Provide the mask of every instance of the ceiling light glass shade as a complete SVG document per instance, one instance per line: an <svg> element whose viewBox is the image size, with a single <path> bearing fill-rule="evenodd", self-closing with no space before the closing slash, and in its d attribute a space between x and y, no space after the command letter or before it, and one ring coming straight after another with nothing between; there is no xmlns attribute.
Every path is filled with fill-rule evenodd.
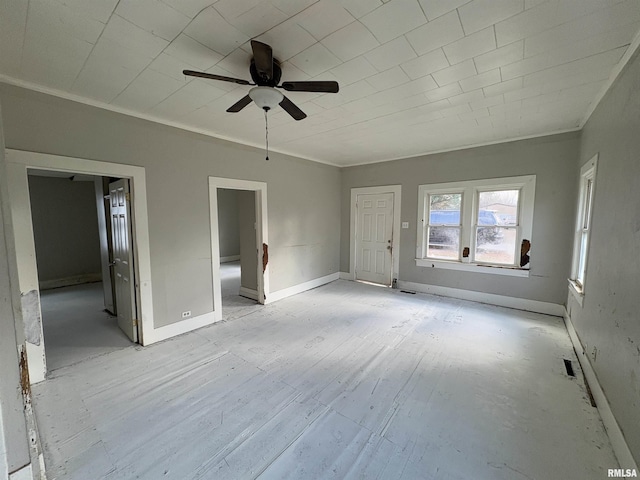
<svg viewBox="0 0 640 480"><path fill-rule="evenodd" d="M249 96L256 104L256 105L262 109L274 109L282 101L283 95L278 91L275 88L262 86L252 88L249 92Z"/></svg>

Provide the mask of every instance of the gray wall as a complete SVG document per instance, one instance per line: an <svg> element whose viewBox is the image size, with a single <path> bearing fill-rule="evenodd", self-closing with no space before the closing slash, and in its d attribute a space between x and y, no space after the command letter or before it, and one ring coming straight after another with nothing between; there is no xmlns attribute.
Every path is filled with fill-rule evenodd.
<svg viewBox="0 0 640 480"><path fill-rule="evenodd" d="M258 257L255 226L256 220L255 191L237 191L238 205L238 216L240 243L241 267L241 287L256 291L257 289L257 278Z"/></svg>
<svg viewBox="0 0 640 480"><path fill-rule="evenodd" d="M3 111L0 111L0 380L0 478L7 478L9 472L13 472L29 464L30 458L27 430L24 413L24 406L20 383L20 375L18 359L18 343L24 348L24 335L16 331L16 324L21 325L21 321L14 318L19 309L14 308L14 302L19 295L11 281L10 269L15 272L15 253L8 201L8 189L5 162L5 150L3 134Z"/></svg>
<svg viewBox="0 0 640 480"><path fill-rule="evenodd" d="M635 58L628 64L590 118L582 132L579 167L598 153L598 161L589 252L585 282L585 292L582 308L570 294L568 305L575 328L588 354L596 347L597 353L593 366L636 462L640 464L640 317L639 312L640 274L640 58L637 51Z"/></svg>
<svg viewBox="0 0 640 480"><path fill-rule="evenodd" d="M10 148L96 160L142 166L146 173L154 315L155 326L161 326L181 321L181 311L190 310L194 316L209 312L213 309L208 178L214 176L267 182L268 196L270 291L276 291L337 272L339 260L340 170L334 167L274 153L265 162L264 151L161 125L0 83L0 97L4 110L6 145Z"/></svg>
<svg viewBox="0 0 640 480"><path fill-rule="evenodd" d="M560 304L566 301L566 284L570 269L575 201L577 188L575 182L578 151L578 133L571 133L399 160L342 169L341 271L348 272L350 263L349 237L350 207L350 189L356 187L402 184L401 221L409 222L410 228L401 230L400 249L399 280L468 290ZM531 257L531 274L529 278L523 278L421 267L415 265L418 186L424 184L526 175L536 174L536 184Z"/></svg>
<svg viewBox="0 0 640 480"><path fill-rule="evenodd" d="M78 283L74 277L98 279L101 274L100 248L95 187L94 182L84 181L72 181L67 178L57 178L29 175L29 187L39 282L67 279L69 284Z"/></svg>
<svg viewBox="0 0 640 480"><path fill-rule="evenodd" d="M240 256L240 241L238 221L238 200L237 195L238 191L229 189L218 189L217 197L218 201L219 246L221 257Z"/></svg>

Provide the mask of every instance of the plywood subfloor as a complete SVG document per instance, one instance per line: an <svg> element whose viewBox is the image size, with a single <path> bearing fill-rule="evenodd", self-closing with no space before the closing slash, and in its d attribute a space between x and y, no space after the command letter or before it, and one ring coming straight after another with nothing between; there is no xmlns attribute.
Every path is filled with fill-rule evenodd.
<svg viewBox="0 0 640 480"><path fill-rule="evenodd" d="M596 410L590 405L574 353L561 319L552 317L421 294L413 295L346 281L339 281L264 307L244 317L220 323L149 347L127 348L55 371L52 378L34 387L34 400L50 478L91 479L281 479L579 479L606 478L606 469L616 467L616 461ZM569 378L562 359L571 359L579 377Z"/></svg>

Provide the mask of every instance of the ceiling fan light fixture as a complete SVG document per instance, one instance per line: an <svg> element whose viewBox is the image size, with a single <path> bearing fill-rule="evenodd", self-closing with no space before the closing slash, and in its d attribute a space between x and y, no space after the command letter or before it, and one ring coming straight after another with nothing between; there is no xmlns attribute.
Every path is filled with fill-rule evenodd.
<svg viewBox="0 0 640 480"><path fill-rule="evenodd" d="M259 86L251 89L248 94L250 98L254 101L257 106L264 110L270 110L278 106L283 99L283 94L274 88L265 86Z"/></svg>

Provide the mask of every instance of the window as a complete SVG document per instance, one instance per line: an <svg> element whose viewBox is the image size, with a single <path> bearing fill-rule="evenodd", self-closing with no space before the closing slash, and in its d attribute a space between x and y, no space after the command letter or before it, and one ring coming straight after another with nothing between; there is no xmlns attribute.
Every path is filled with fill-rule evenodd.
<svg viewBox="0 0 640 480"><path fill-rule="evenodd" d="M528 257L521 247L523 241L531 238L535 184L535 176L516 177L441 184L423 185L419 186L418 231L416 264L420 266L476 271L521 276L528 276Z"/></svg>
<svg viewBox="0 0 640 480"><path fill-rule="evenodd" d="M581 168L578 213L577 211L575 240L574 245L574 254L571 279L574 287L579 294L584 294L584 283L586 274L590 227L592 214L597 157L597 154Z"/></svg>

